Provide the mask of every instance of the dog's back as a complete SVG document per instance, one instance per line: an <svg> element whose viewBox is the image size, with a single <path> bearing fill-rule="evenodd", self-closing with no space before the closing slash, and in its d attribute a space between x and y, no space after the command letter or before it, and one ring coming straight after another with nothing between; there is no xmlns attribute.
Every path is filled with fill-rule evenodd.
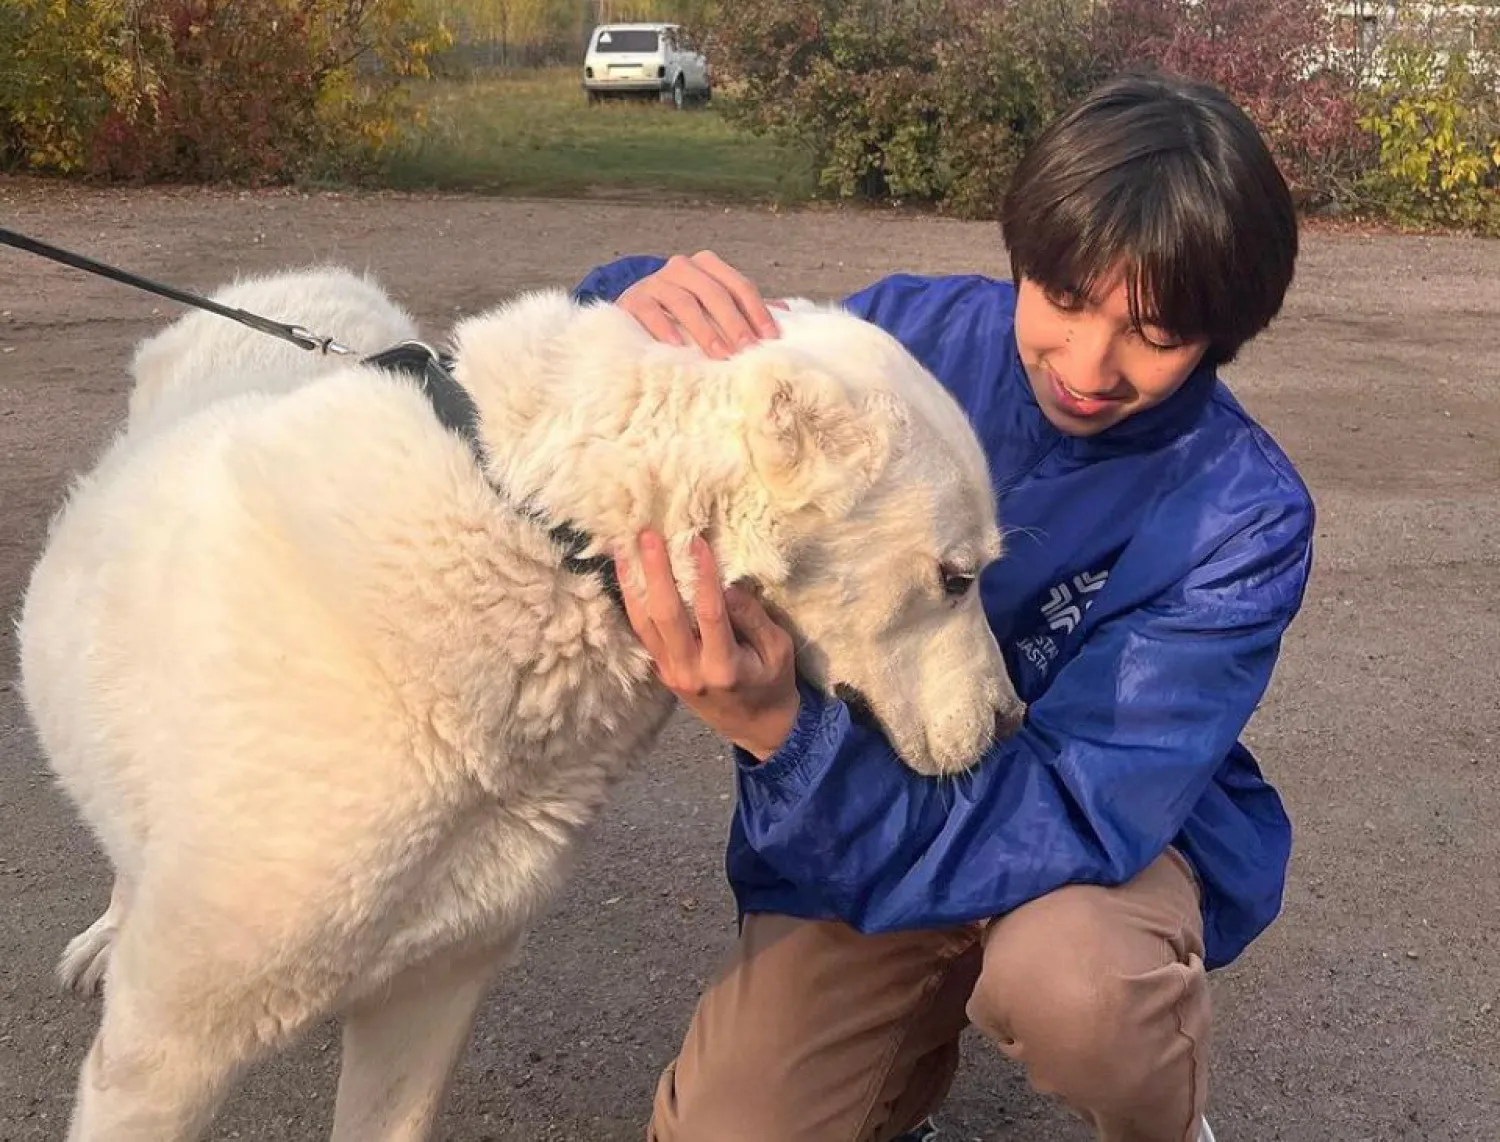
<svg viewBox="0 0 1500 1142"><path fill-rule="evenodd" d="M348 357L305 349L212 312L194 310L139 346L131 365L133 383L128 410L129 431L136 432L160 428L224 398L251 391L285 391L346 364ZM374 353L419 335L415 321L373 281L336 266L278 275L245 278L214 293L211 300L335 340L361 354Z"/></svg>

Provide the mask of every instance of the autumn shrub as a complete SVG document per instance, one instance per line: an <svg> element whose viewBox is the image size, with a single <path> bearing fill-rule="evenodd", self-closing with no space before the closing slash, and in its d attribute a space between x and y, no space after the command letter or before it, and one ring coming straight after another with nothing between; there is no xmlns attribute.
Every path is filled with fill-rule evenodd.
<svg viewBox="0 0 1500 1142"><path fill-rule="evenodd" d="M1108 74L1153 68L1206 80L1223 87L1260 126L1300 202L1312 206L1346 199L1371 158L1374 143L1360 123L1354 75L1325 59L1331 33L1323 0L860 0L747 0L722 7L708 39L718 68L743 85L737 115L752 129L795 139L811 153L823 188L841 197L861 196L934 202L966 217L993 217L1019 156L1049 120Z"/></svg>
<svg viewBox="0 0 1500 1142"><path fill-rule="evenodd" d="M1317 207L1350 201L1360 175L1372 161L1373 143L1361 122L1357 74L1331 53L1334 38L1329 6L1322 0L1109 0L1094 29L1096 55L1109 70L1149 66L1210 82L1222 88L1251 118L1264 135L1300 205Z"/></svg>
<svg viewBox="0 0 1500 1142"><path fill-rule="evenodd" d="M1500 236L1500 9L1435 4L1433 20L1403 22L1388 32L1377 63L1377 83L1365 102L1362 123L1378 142L1378 157L1361 184L1368 206L1400 222L1422 226L1456 227Z"/></svg>
<svg viewBox="0 0 1500 1142"><path fill-rule="evenodd" d="M720 78L735 84L737 95L731 114L746 127L798 144L811 154L821 188L836 196L936 202L965 215L991 215L1020 150L1058 107L1081 92L1092 73L1078 15L1086 7L1077 0L745 0L720 7L704 38Z"/></svg>
<svg viewBox="0 0 1500 1142"><path fill-rule="evenodd" d="M38 170L151 180L273 182L309 175L353 172L395 134L403 113L401 79L419 71L441 32L419 20L414 0L106 0L102 3L19 0L28 10L0 28L0 51L9 35L46 64L28 70L25 85L0 101L10 161ZM36 105L57 107L53 122L38 122Z"/></svg>
<svg viewBox="0 0 1500 1142"><path fill-rule="evenodd" d="M949 0L963 31L939 46L939 108L943 131L938 180L943 204L958 215L986 218L997 213L1013 172L1023 153L1046 125L1105 76L1107 71L1092 45L1092 5L1072 0Z"/></svg>
<svg viewBox="0 0 1500 1142"><path fill-rule="evenodd" d="M94 0L88 3L59 3L54 0L5 0L0 6L0 131L0 166L66 174L84 169L94 131L114 100L128 101L136 84L127 31L127 0Z"/></svg>
<svg viewBox="0 0 1500 1142"><path fill-rule="evenodd" d="M805 148L812 155L820 186L838 196L926 195L936 143L935 46L947 29L939 27L945 0L846 0L742 0L738 5L725 5L704 36L704 48L713 60L718 83L735 87L735 100L726 112L743 125Z"/></svg>

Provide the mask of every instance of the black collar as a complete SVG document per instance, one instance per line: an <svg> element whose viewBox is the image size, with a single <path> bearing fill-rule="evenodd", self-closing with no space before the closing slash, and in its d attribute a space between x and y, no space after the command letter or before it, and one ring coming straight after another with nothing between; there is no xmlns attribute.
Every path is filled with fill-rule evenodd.
<svg viewBox="0 0 1500 1142"><path fill-rule="evenodd" d="M488 456L478 431L479 413L472 397L451 374L452 361L421 342L407 341L362 359L365 364L406 374L418 380L439 421L468 445L483 473L489 473ZM612 558L607 555L582 556L591 539L586 533L566 523L548 526L543 511L522 505L521 510L539 524L548 527L548 536L562 551L561 567L574 574L598 576L611 599L623 609L623 598ZM496 491L504 496L504 490L496 486Z"/></svg>

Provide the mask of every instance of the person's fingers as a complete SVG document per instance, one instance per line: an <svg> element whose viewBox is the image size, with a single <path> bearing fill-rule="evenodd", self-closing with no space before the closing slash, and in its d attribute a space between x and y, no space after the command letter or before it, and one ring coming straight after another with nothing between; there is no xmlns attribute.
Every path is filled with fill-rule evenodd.
<svg viewBox="0 0 1500 1142"><path fill-rule="evenodd" d="M742 309L733 287L718 275L739 278L738 273L714 257L700 263L703 254L691 259L674 258L663 272L663 282L680 288L690 295L702 310L724 343L726 356L735 349L752 343L759 336L750 318Z"/></svg>
<svg viewBox="0 0 1500 1142"><path fill-rule="evenodd" d="M631 566L623 553L618 553L615 558L616 574L627 619L637 637L655 663L660 664L663 652L662 639L646 610L645 596L632 585Z"/></svg>
<svg viewBox="0 0 1500 1142"><path fill-rule="evenodd" d="M694 606L702 648L701 663L703 682L710 689L726 690L734 686L737 680L740 651L730 620L714 557L708 543L700 537L694 540L693 549L696 572Z"/></svg>
<svg viewBox="0 0 1500 1142"><path fill-rule="evenodd" d="M628 292L620 298L618 305L629 313L658 341L680 346L685 344L682 333L677 324L659 300L649 292L634 293Z"/></svg>
<svg viewBox="0 0 1500 1142"><path fill-rule="evenodd" d="M794 646L790 635L774 621L759 600L750 591L733 584L724 594L727 614L734 631L749 645L769 675L778 674L789 665L793 656Z"/></svg>
<svg viewBox="0 0 1500 1142"><path fill-rule="evenodd" d="M732 352L731 344L703 303L693 283L682 284L664 281L657 286L657 295L668 314L681 326L687 337L708 355L716 359L726 359Z"/></svg>
<svg viewBox="0 0 1500 1142"><path fill-rule="evenodd" d="M734 315L723 315L706 301L720 326L728 334L736 333L725 322L725 318L734 323L741 319L748 324L744 332L747 340L757 337L777 337L779 330L759 289L744 275L711 251L702 251L692 257L691 262L721 286L734 305Z"/></svg>
<svg viewBox="0 0 1500 1142"><path fill-rule="evenodd" d="M700 653L689 615L676 584L665 543L659 533L648 531L640 539L641 562L646 581L645 612L661 640L662 652L658 657L679 681L697 676Z"/></svg>

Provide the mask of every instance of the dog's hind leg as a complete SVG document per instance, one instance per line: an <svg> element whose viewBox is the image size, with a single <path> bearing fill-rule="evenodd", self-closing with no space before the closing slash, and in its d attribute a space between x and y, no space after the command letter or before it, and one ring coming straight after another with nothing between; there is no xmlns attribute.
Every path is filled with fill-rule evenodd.
<svg viewBox="0 0 1500 1142"><path fill-rule="evenodd" d="M425 1142L432 1136L459 1061L468 1043L477 1013L494 977L509 957L503 952L471 955L454 963L408 968L378 993L354 1005L344 1016L343 1053L332 1136L333 1142Z"/></svg>
<svg viewBox="0 0 1500 1142"><path fill-rule="evenodd" d="M106 910L92 925L69 942L57 966L57 977L64 987L86 997L97 993L107 971L113 941L129 907L131 892L129 882L117 873L113 886L110 901Z"/></svg>
<svg viewBox="0 0 1500 1142"><path fill-rule="evenodd" d="M80 1072L67 1142L193 1142L205 1129L232 1082L249 1060L253 1036L232 1036L212 1028L212 1014L205 1011L189 1030L165 1016L161 1004L177 1007L176 999L139 983L118 955L106 981L103 1019Z"/></svg>

